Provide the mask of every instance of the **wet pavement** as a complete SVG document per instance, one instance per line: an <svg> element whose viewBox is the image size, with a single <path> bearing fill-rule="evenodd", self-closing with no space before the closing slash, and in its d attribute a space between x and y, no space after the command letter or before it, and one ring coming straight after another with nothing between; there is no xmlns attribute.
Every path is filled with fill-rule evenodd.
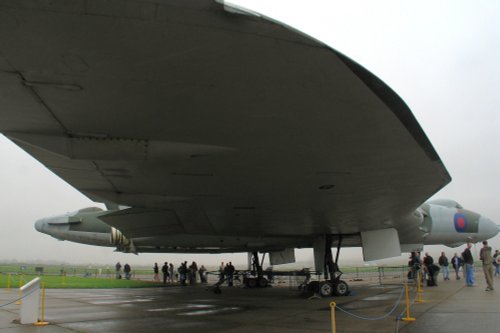
<svg viewBox="0 0 500 333"><path fill-rule="evenodd" d="M415 303L416 293L410 289L411 308L409 313L418 320L411 323L397 321L398 315L404 312L405 307L401 285L371 285L358 282L352 284L353 295L339 298L307 299L307 295L284 286L261 289L236 288L222 288L222 294L218 295L201 285L185 287L169 286L162 288L132 289L101 289L95 290L55 289L46 291L45 320L49 322L49 326L17 325L16 320L19 316L19 305L1 306L17 298L16 290L0 289L0 333L10 332L17 333L48 332L62 333L77 332L93 333L98 332L136 333L141 332L185 332L191 330L206 332L257 332L261 333L280 332L332 332L330 301L334 301L349 314L336 309L337 332L442 332L466 332L473 329L484 333L497 332L500 321L500 291L486 292L484 280L481 275L477 274L478 287L465 288L462 281L441 281L438 287L425 287L421 297L424 302ZM382 319L372 320L386 315L392 310L392 314ZM500 279L495 279L500 289Z"/></svg>

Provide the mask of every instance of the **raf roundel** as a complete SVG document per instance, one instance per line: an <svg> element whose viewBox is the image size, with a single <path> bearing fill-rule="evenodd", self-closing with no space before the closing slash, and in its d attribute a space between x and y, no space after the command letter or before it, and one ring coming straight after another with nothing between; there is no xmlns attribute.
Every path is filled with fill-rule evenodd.
<svg viewBox="0 0 500 333"><path fill-rule="evenodd" d="M457 232L466 232L468 224L467 220L464 214L460 213L456 213L454 216L454 225Z"/></svg>

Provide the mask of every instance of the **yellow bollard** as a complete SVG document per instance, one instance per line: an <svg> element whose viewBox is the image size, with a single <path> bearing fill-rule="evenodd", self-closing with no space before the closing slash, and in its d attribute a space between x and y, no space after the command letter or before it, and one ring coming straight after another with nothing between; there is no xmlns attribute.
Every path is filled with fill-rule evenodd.
<svg viewBox="0 0 500 333"><path fill-rule="evenodd" d="M417 292L420 293L424 291L421 288L421 283L420 285L421 280L420 275L421 277L421 271L419 270L417 274Z"/></svg>
<svg viewBox="0 0 500 333"><path fill-rule="evenodd" d="M7 285L7 292L10 292L11 286L11 275L9 272L8 276Z"/></svg>
<svg viewBox="0 0 500 333"><path fill-rule="evenodd" d="M418 273L417 286L417 303L423 303L426 301L422 300L421 294L422 296L423 291L420 286L421 281L420 278L420 272Z"/></svg>
<svg viewBox="0 0 500 333"><path fill-rule="evenodd" d="M45 293L45 285L43 282L42 287L41 306L41 321L40 319L35 323L33 324L36 326L44 326L49 324L48 322L44 321L44 311Z"/></svg>
<svg viewBox="0 0 500 333"><path fill-rule="evenodd" d="M336 318L335 314L336 302L332 301L330 304L331 309L332 327L332 333L336 333Z"/></svg>
<svg viewBox="0 0 500 333"><path fill-rule="evenodd" d="M401 320L406 321L415 321L416 319L417 318L411 317L410 316L410 307L408 291L408 286L406 281L405 283L405 292L406 310L406 317L401 319Z"/></svg>
<svg viewBox="0 0 500 333"><path fill-rule="evenodd" d="M19 286L18 293L19 299L22 295L21 294L21 289L19 288L21 288L23 284L23 279L21 274L19 277ZM17 305L21 305L22 304L22 300L20 299L14 303Z"/></svg>

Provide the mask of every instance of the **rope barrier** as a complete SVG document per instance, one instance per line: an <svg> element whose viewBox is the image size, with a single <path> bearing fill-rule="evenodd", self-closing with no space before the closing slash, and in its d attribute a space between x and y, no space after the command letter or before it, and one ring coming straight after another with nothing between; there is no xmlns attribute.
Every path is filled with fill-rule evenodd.
<svg viewBox="0 0 500 333"><path fill-rule="evenodd" d="M400 294L398 299L395 303L391 310L386 314L382 316L378 317L364 317L348 311L339 306L336 306L339 310L351 316L359 319L372 321L381 320L386 318L392 314L394 312L401 301L405 290L404 285L403 287L402 285Z"/></svg>

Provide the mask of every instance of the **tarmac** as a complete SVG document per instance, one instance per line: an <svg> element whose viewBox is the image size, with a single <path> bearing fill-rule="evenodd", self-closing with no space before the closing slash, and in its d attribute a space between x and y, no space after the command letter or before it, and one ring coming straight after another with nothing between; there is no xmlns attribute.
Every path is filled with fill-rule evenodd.
<svg viewBox="0 0 500 333"><path fill-rule="evenodd" d="M398 319L406 316L404 290L400 284L368 284L364 282L350 282L352 294L346 297L309 299L310 294L305 294L289 287L277 286L260 289L222 287L222 294L215 294L208 286L199 285L183 287L179 286L168 286L161 288L124 289L50 289L46 291L44 318L50 324L45 326L22 325L18 323L19 305L5 305L18 297L16 290L0 289L0 333L28 333L39 332L70 333L81 332L87 333L102 332L110 333L167 332L183 332L189 331L203 332L251 333L292 332L333 332L332 314L335 313L335 332L403 332L407 333L424 332L498 332L500 324L500 278L495 278L499 290L485 291L486 286L482 274L477 272L475 276L477 287L464 287L464 280L443 281L439 275L439 285L435 287L423 287L419 303L416 288L409 288L410 316L417 320L408 323ZM331 307L332 300L336 303L335 312Z"/></svg>

